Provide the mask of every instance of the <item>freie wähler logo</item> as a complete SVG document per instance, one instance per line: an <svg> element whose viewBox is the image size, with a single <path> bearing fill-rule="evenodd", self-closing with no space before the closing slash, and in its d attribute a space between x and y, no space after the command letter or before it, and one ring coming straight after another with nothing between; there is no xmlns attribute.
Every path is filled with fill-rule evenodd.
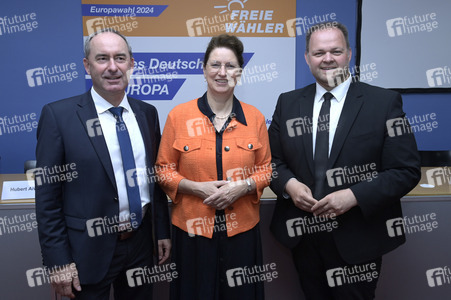
<svg viewBox="0 0 451 300"><path fill-rule="evenodd" d="M53 84L63 82L70 82L74 79L78 78L78 73L76 70L76 63L69 63L61 65L55 65L50 67L46 66L26 70L26 74L27 80L29 87L35 87L49 84Z"/></svg>
<svg viewBox="0 0 451 300"><path fill-rule="evenodd" d="M34 13L29 13L21 15L7 16L0 17L0 36L14 34L20 32L30 32L38 27L38 23L36 20L36 13L32 12Z"/></svg>
<svg viewBox="0 0 451 300"><path fill-rule="evenodd" d="M411 234L421 232L430 232L438 228L438 224L437 217L436 213L428 213L428 214L409 216L400 217L387 220L386 223L387 230L390 237L394 237L401 236L405 234Z"/></svg>
<svg viewBox="0 0 451 300"><path fill-rule="evenodd" d="M265 281L270 282L274 279L278 278L278 273L276 269L276 263L271 263L260 266L256 265L251 267L238 268L230 269L226 271L226 275L229 287L234 287L241 286L247 284L254 284L258 282L263 282Z"/></svg>
<svg viewBox="0 0 451 300"><path fill-rule="evenodd" d="M446 267L441 267L427 270L426 273L427 280L429 287L434 287L441 286L445 284L451 284L451 271L449 267L445 266Z"/></svg>
<svg viewBox="0 0 451 300"><path fill-rule="evenodd" d="M225 23L226 33L259 33L263 34L274 33L284 34L284 23L279 23L267 22L273 20L274 10L245 10L245 4L249 0L233 0L224 5L217 5L213 7L218 9L220 14L230 13L230 23Z"/></svg>
<svg viewBox="0 0 451 300"><path fill-rule="evenodd" d="M289 237L293 237L320 232L330 232L334 229L338 228L338 222L335 214L332 214L327 217L323 216L312 216L310 217L306 216L287 220L286 224Z"/></svg>
<svg viewBox="0 0 451 300"><path fill-rule="evenodd" d="M433 30L438 28L438 22L436 21L437 17L436 13L427 13L420 16L416 15L409 17L407 16L390 19L386 21L386 25L389 37L394 37L413 34L421 32L430 32Z"/></svg>
<svg viewBox="0 0 451 300"><path fill-rule="evenodd" d="M327 270L326 273L328 284L330 287L334 287L341 286L347 284L354 284L360 282L370 282L377 279L379 276L376 263L368 263L370 264L357 265L341 267Z"/></svg>
<svg viewBox="0 0 451 300"><path fill-rule="evenodd" d="M442 66L444 67L440 67L427 70L426 73L427 80L429 87L438 87L447 86L451 85L451 71L450 67L446 66Z"/></svg>
<svg viewBox="0 0 451 300"><path fill-rule="evenodd" d="M36 113L29 113L21 115L15 115L12 117L5 116L0 118L0 135L5 134L9 134L21 132L31 132L32 130L37 128L38 124Z"/></svg>
<svg viewBox="0 0 451 300"><path fill-rule="evenodd" d="M146 266L144 268L140 267L132 269L127 270L126 273L127 280L129 287L134 287L141 286L145 284L152 284L158 282L170 282L174 279L178 278L178 273L176 270L176 263L170 263L163 265L155 265L150 268Z"/></svg>

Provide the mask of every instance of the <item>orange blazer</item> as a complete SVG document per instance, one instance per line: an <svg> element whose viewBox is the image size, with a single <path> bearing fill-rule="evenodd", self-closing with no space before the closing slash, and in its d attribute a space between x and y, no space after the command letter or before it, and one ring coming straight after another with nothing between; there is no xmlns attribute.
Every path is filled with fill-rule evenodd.
<svg viewBox="0 0 451 300"><path fill-rule="evenodd" d="M215 230L226 230L214 227L215 215L215 209L203 203L201 198L191 195L178 193L178 186L180 181L185 178L197 182L217 180L216 159L216 139L215 128L208 118L200 111L197 105L198 98L176 106L168 115L162 136L156 164L156 171L161 187L173 201L172 212L172 223L176 226L192 235L199 235L211 238ZM256 182L256 193L248 194L236 200L232 205L225 209L227 235L232 236L251 229L259 222L260 198L265 187L269 185L272 171L271 166L271 156L268 135L264 116L254 107L240 101L246 120L247 126L239 122L235 118L231 120L227 128L223 133L222 155L223 171L223 178L231 181L242 180L249 177Z"/></svg>

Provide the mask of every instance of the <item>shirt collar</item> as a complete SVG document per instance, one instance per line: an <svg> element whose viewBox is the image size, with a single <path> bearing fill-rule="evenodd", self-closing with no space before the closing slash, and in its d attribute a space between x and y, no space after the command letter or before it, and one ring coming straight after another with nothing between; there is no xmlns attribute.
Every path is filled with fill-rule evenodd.
<svg viewBox="0 0 451 300"><path fill-rule="evenodd" d="M91 95L93 99L97 113L98 115L104 113L110 109L108 108L114 107L114 106L97 93L94 88L91 88ZM131 112L131 108L129 104L128 99L126 94L124 94L124 97L119 105L125 109L125 111Z"/></svg>
<svg viewBox="0 0 451 300"><path fill-rule="evenodd" d="M340 102L345 99L345 97L349 89L352 80L352 76L350 75L344 82L334 88L330 91L329 92L332 93L336 101ZM316 88L315 101L319 101L327 91L327 90L317 83L316 84Z"/></svg>
<svg viewBox="0 0 451 300"><path fill-rule="evenodd" d="M207 93L204 93L204 95L198 99L197 104L199 109L203 114L209 118L212 123L214 119L215 115L213 111L211 109L208 103L207 97ZM234 96L233 97L233 105L231 115L235 117L236 120L246 126L247 126L247 124L243 110L239 100Z"/></svg>

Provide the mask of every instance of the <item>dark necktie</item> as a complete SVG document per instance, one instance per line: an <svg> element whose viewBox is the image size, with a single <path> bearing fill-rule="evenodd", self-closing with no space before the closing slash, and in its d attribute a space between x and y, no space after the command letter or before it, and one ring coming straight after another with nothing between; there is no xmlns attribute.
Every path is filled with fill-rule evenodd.
<svg viewBox="0 0 451 300"><path fill-rule="evenodd" d="M109 109L116 119L116 130L121 152L123 166L130 212L130 222L135 230L140 224L142 220L142 216L141 199L138 184L130 184L130 182L136 183L134 180L128 180L127 174L131 175L132 173L137 174L133 151L129 134L126 125L122 119L123 107L113 107Z"/></svg>
<svg viewBox="0 0 451 300"><path fill-rule="evenodd" d="M320 200L323 196L323 189L326 175L329 152L329 125L331 100L333 96L329 91L323 95L324 99L318 118L314 160L315 172L315 191L313 196L316 200Z"/></svg>

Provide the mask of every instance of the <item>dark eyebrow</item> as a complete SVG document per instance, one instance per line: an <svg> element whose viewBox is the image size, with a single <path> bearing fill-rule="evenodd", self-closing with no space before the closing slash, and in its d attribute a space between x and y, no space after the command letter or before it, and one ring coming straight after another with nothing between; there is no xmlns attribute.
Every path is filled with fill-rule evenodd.
<svg viewBox="0 0 451 300"><path fill-rule="evenodd" d="M95 58L109 57L109 55L104 53L100 53L96 55ZM115 57L127 57L127 54L125 53L119 53L115 55L113 56Z"/></svg>

